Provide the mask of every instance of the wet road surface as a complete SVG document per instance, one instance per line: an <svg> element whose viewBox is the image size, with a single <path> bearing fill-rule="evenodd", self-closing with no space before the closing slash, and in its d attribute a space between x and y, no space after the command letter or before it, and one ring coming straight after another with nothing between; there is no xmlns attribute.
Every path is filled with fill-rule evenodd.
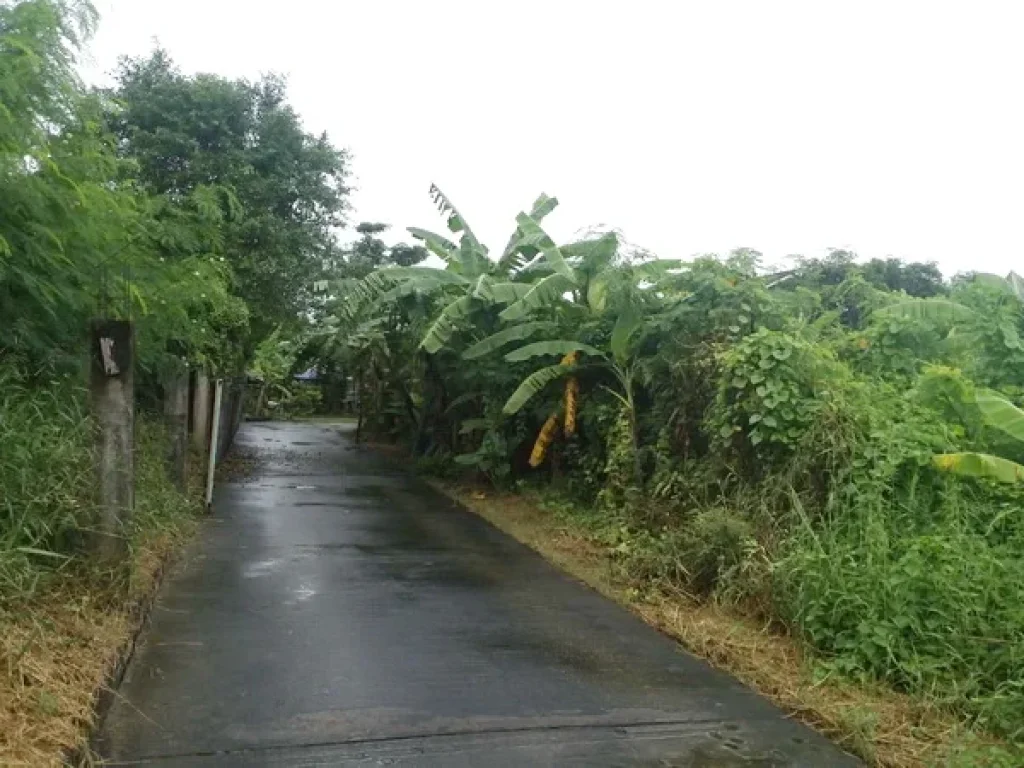
<svg viewBox="0 0 1024 768"><path fill-rule="evenodd" d="M354 447L337 427L312 424L251 423L244 425L237 440L263 452L267 461L254 478L218 486L212 515L182 566L167 582L99 738L99 749L110 763L192 767L375 765L456 766L850 766L859 764L743 686L690 656L625 610L563 574L530 550L422 484L397 464Z"/></svg>

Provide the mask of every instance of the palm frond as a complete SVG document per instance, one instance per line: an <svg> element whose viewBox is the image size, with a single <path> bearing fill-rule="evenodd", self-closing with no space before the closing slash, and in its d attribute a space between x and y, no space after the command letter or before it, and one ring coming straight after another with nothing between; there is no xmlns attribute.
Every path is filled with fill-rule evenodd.
<svg viewBox="0 0 1024 768"><path fill-rule="evenodd" d="M1017 483L1024 480L1024 466L1012 461L990 454L971 452L938 454L932 457L933 464L940 470L961 476L988 479L1006 483Z"/></svg>
<svg viewBox="0 0 1024 768"><path fill-rule="evenodd" d="M446 218L446 222L449 230L454 233L462 233L462 240L471 246L486 253L486 249L480 243L464 218L452 202L440 189L436 184L431 184L430 195L438 209Z"/></svg>
<svg viewBox="0 0 1024 768"><path fill-rule="evenodd" d="M975 401L983 417L986 424L1001 431L1019 441L1024 442L1024 412L998 393L988 390L977 392Z"/></svg>
<svg viewBox="0 0 1024 768"><path fill-rule="evenodd" d="M517 218L517 223L522 234L521 241L521 247L533 247L538 249L544 258L556 272L575 282L575 276L571 268L567 263L560 249L535 220L525 213L520 213Z"/></svg>
<svg viewBox="0 0 1024 768"><path fill-rule="evenodd" d="M551 331L558 327L555 323L547 321L533 321L510 326L489 336L470 347L462 355L464 359L476 359L484 356L512 342L524 340L542 331Z"/></svg>
<svg viewBox="0 0 1024 768"><path fill-rule="evenodd" d="M531 343L505 354L505 360L511 362L520 362L534 357L548 355L566 355L573 352L583 352L588 355L600 358L606 357L601 351L587 344L571 340L550 340Z"/></svg>
<svg viewBox="0 0 1024 768"><path fill-rule="evenodd" d="M575 281L561 273L556 272L543 278L532 285L522 298L509 305L500 315L503 320L508 321L518 320L526 316L531 312L542 307L550 305L561 300L564 294L576 287Z"/></svg>
<svg viewBox="0 0 1024 768"><path fill-rule="evenodd" d="M574 367L557 364L537 370L524 379L503 406L503 413L509 415L517 413L529 400L551 382L571 372Z"/></svg>
<svg viewBox="0 0 1024 768"><path fill-rule="evenodd" d="M953 325L973 320L979 317L978 313L966 306L946 299L932 298L902 301L876 310L874 314L878 316L903 317L924 320L944 325Z"/></svg>
<svg viewBox="0 0 1024 768"><path fill-rule="evenodd" d="M420 240L429 251L436 255L447 263L451 263L455 258L458 247L451 241L443 236L427 230L415 227L408 227L407 230L415 239Z"/></svg>
<svg viewBox="0 0 1024 768"><path fill-rule="evenodd" d="M510 238L499 260L499 265L503 270L515 272L523 268L540 252L535 246L524 245L522 241L523 233L518 225ZM542 193L533 204L528 215L533 221L538 223L558 205L558 199Z"/></svg>
<svg viewBox="0 0 1024 768"><path fill-rule="evenodd" d="M444 308L428 329L420 345L428 354L434 354L445 346L459 327L459 321L469 315L477 301L472 296L467 294L452 301Z"/></svg>

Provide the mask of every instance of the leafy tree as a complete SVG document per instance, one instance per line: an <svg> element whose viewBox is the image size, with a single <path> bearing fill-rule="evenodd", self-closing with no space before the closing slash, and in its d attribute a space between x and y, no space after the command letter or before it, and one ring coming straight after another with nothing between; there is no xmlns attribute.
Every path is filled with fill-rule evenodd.
<svg viewBox="0 0 1024 768"><path fill-rule="evenodd" d="M906 263L894 258L872 259L863 266L862 271L864 278L875 287L898 293L903 292L913 297L924 298L942 295L947 292L941 272L934 262L922 263L918 262Z"/></svg>
<svg viewBox="0 0 1024 768"><path fill-rule="evenodd" d="M220 207L224 219L219 231L225 256L234 274L233 291L247 302L253 322L252 345L307 306L314 281L329 275L340 257L334 233L344 222L347 199L348 154L333 147L325 135L315 136L305 133L295 112L287 105L284 80L271 75L256 83L207 75L186 76L175 67L166 52L158 49L146 58L122 60L117 87L109 96L119 104L108 120L117 137L120 155L133 161L141 190L177 205L199 192L205 205Z"/></svg>
<svg viewBox="0 0 1024 768"><path fill-rule="evenodd" d="M132 213L129 199L107 184L116 167L105 138L95 127L96 102L84 93L72 69L78 44L90 33L94 18L85 5L77 16L61 3L40 1L0 6L0 169L0 196L5 201L0 223L0 347L43 358L84 332L80 322L97 295L95 281L104 273L113 282L119 273L107 255L124 249Z"/></svg>
<svg viewBox="0 0 1024 768"><path fill-rule="evenodd" d="M377 236L386 232L390 227L384 223L361 222L356 227L356 232L362 236L344 252L344 264L338 268L337 277L362 279L366 277L377 268L388 266L398 266L407 267L418 263L428 257L428 251L421 246L400 243L390 247Z"/></svg>

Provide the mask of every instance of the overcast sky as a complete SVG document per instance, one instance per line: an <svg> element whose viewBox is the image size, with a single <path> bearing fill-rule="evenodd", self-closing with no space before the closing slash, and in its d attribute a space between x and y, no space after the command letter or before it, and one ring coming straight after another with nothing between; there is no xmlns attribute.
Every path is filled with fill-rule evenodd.
<svg viewBox="0 0 1024 768"><path fill-rule="evenodd" d="M119 56L145 54L157 38L184 70L251 78L272 70L289 76L291 101L310 131L324 131L354 155L354 219L441 229L426 192L434 181L453 199L492 251L502 249L515 215L543 191L562 201L546 225L557 240L594 225L617 227L633 242L668 258L755 246L773 263L793 253L820 255L829 247L850 247L862 255L937 261L947 275L966 268L997 272L1024 268L1024 108L1022 102L1024 4L1010 0L839 2L628 0L467 0L96 0L103 19L89 51L88 78L112 70Z"/></svg>

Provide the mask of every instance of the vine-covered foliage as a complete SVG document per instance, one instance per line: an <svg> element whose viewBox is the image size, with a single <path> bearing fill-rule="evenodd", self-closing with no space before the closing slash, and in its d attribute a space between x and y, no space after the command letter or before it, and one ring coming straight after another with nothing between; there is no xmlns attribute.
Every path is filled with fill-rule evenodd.
<svg viewBox="0 0 1024 768"><path fill-rule="evenodd" d="M1012 404L1022 394L1024 313L1018 278L968 274L946 284L934 265L876 261L861 264L844 251L773 273L749 249L680 264L631 253L612 232L559 247L544 233L539 216L552 214L557 201L545 195L518 217L502 258L493 260L448 199L434 191L458 243L424 230L410 230L446 263L439 269L380 268L359 283L336 287L323 333L325 358L365 373L357 378L362 429L407 442L427 470L452 475L469 471L500 486L535 485L567 504L603 536L621 567L641 585L662 584L728 600L792 630L818 651L822 665L839 674L887 681L896 688L930 696L1002 735L1024 739L1024 524L1018 511L1024 494L1014 478L1024 454L1024 414ZM567 391L571 391L572 429L566 429Z"/></svg>

